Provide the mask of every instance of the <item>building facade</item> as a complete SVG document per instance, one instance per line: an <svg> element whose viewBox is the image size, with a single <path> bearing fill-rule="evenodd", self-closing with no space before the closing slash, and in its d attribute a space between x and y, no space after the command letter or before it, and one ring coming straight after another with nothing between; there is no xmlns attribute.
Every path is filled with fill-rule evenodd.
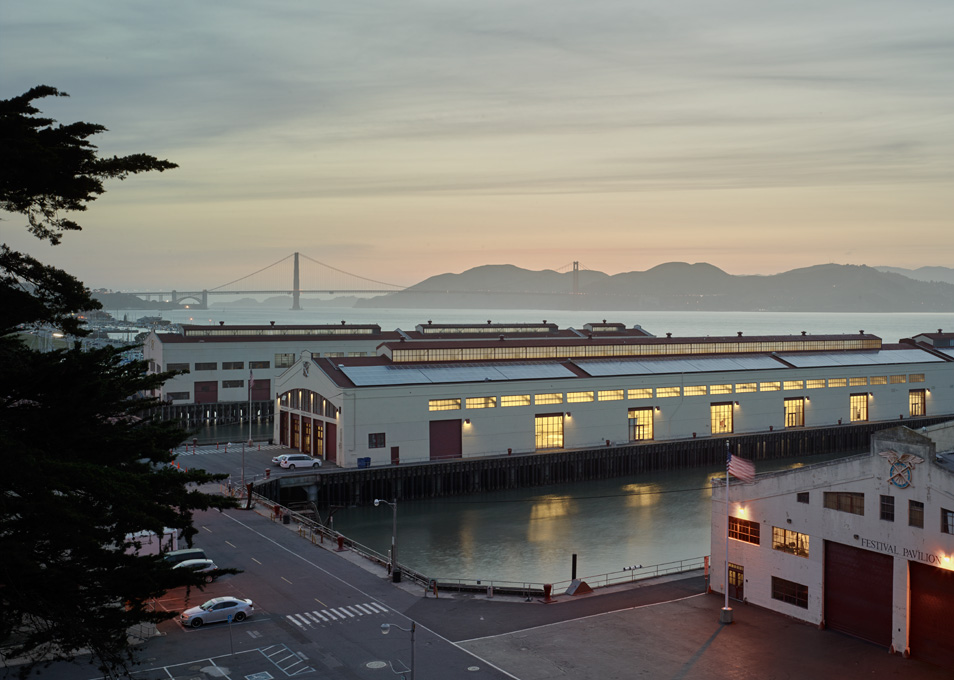
<svg viewBox="0 0 954 680"><path fill-rule="evenodd" d="M713 484L711 551L713 569L710 587L736 601L748 602L824 627L834 629L946 668L954 668L954 465L952 449L938 452L938 444L951 445L954 427L949 423L914 431L902 426L882 431L872 437L870 453L787 471L756 475L754 483Z"/></svg>
<svg viewBox="0 0 954 680"><path fill-rule="evenodd" d="M906 418L954 413L954 356L913 342L885 346L878 337L865 335L704 338L617 338L607 337L474 340L451 342L406 340L381 344L375 357L326 358L303 352L296 363L276 379L275 439L285 445L324 456L343 466L374 465L581 448L645 441L675 440L872 421L902 421Z"/></svg>

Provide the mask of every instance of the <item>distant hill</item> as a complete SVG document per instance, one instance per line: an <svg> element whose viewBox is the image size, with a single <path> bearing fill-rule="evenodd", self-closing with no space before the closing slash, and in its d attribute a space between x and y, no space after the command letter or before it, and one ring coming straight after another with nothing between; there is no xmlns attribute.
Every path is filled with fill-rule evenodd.
<svg viewBox="0 0 954 680"><path fill-rule="evenodd" d="M686 311L954 312L954 282L928 282L866 266L826 264L794 270L770 276L735 276L707 263L692 264L675 262L660 265L646 271L636 271L613 275L587 270L579 271L574 295L573 272L533 271L509 265L485 265L457 274L444 274L426 279L402 292L358 301L356 307L366 308L561 309L573 310Z"/></svg>
<svg viewBox="0 0 954 680"><path fill-rule="evenodd" d="M933 281L954 284L954 269L946 267L936 266L927 266L912 270L901 268L883 266L873 267L880 271L900 274L912 279L923 281Z"/></svg>

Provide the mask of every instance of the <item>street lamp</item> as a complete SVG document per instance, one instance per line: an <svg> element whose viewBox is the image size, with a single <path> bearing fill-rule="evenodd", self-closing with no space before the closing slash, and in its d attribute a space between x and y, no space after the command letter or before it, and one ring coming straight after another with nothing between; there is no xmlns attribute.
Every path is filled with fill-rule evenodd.
<svg viewBox="0 0 954 680"><path fill-rule="evenodd" d="M381 503L391 506L393 511L392 524L391 557L391 571L392 581L396 583L400 581L401 576L398 568L396 542L397 522L397 503L396 498L392 503L382 499L374 499L374 506L378 507Z"/></svg>
<svg viewBox="0 0 954 680"><path fill-rule="evenodd" d="M410 628L406 628L396 625L397 624L385 623L381 624L381 631L383 635L387 635L392 627L393 627L411 634L411 653L410 674L407 680L414 680L415 670L415 639L416 623L412 620Z"/></svg>

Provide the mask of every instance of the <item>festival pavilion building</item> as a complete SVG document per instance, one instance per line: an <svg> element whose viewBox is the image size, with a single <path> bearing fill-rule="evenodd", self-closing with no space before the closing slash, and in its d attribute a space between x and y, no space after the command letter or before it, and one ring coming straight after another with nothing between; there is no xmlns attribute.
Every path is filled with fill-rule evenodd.
<svg viewBox="0 0 954 680"><path fill-rule="evenodd" d="M283 445L318 455L343 467L408 463L676 440L905 419L954 413L954 348L945 344L953 335L939 332L888 345L872 334L678 338L602 333L599 325L590 325L587 332L576 337L528 337L400 339L381 343L373 357L323 357L305 350L275 381L275 439Z"/></svg>
<svg viewBox="0 0 954 680"><path fill-rule="evenodd" d="M758 605L816 625L859 637L899 653L947 668L954 668L954 452L954 424L944 423L914 430L901 426L872 434L870 452L810 466L756 475L752 484L733 479L727 490L725 481L713 483L711 550L711 589L729 595L736 621L746 616L740 602Z"/></svg>

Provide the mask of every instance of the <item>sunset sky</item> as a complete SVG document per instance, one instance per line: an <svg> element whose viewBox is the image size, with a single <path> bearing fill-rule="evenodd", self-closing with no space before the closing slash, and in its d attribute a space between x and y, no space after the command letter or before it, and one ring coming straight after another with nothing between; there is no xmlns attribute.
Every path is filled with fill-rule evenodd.
<svg viewBox="0 0 954 680"><path fill-rule="evenodd" d="M554 0L256 1L4 0L0 7L0 99L15 96L40 83L72 95L40 102L43 113L65 123L81 120L103 124L111 131L94 139L103 155L144 152L176 162L180 169L109 183L107 193L76 218L85 228L53 248L27 235L20 216L1 214L0 241L68 270L94 288L211 288L259 269L296 251L356 274L400 285L489 263L553 270L573 262L609 273L643 270L668 261L708 262L734 274L771 273L828 262L910 267L954 264L954 6L951 0L746 1L742 0Z"/></svg>

